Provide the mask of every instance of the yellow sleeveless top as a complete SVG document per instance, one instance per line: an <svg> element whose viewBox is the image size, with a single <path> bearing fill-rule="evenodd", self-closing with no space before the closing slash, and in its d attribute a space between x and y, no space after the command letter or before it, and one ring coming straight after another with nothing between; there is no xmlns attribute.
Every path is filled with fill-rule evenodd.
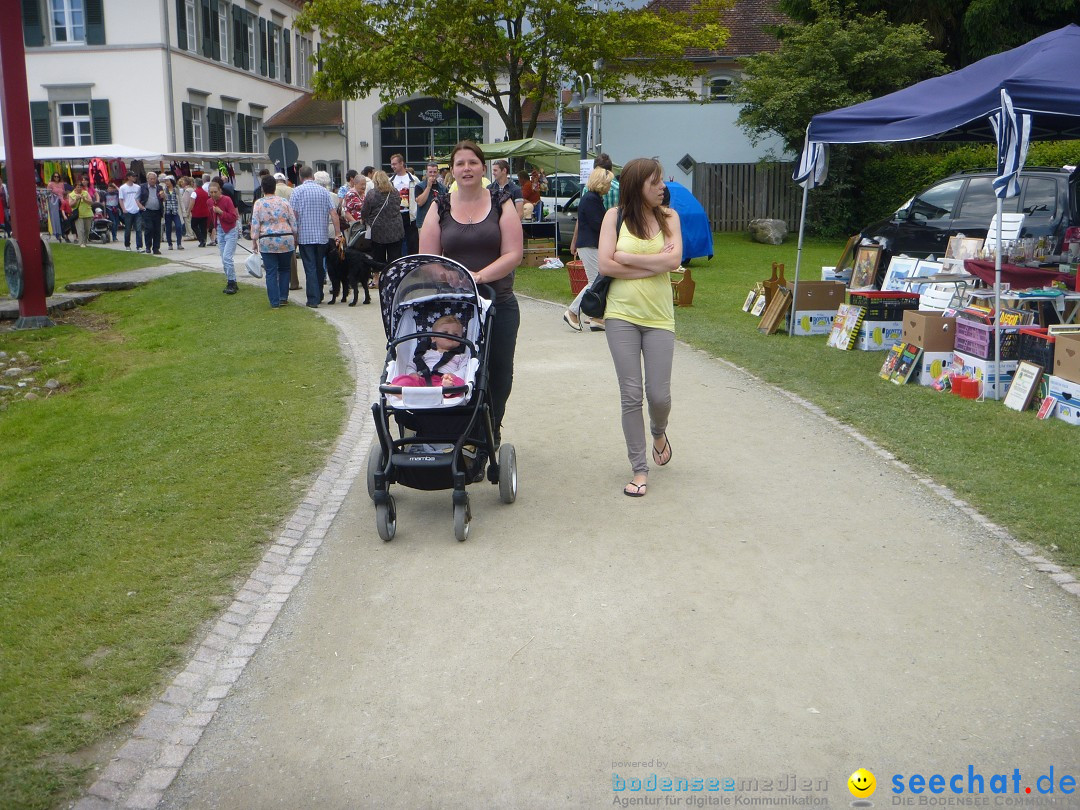
<svg viewBox="0 0 1080 810"><path fill-rule="evenodd" d="M616 318L648 328L657 328L674 332L674 314L673 299L669 273L665 272L643 279L613 279L609 290L604 318ZM640 255L660 253L664 245L664 236L662 232L647 240L633 236L624 224L617 241L616 250Z"/></svg>

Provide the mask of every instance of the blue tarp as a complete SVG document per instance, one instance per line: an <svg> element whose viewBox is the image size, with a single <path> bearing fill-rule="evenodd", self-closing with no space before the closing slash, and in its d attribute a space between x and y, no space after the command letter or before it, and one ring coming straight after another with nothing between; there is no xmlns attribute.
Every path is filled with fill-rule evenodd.
<svg viewBox="0 0 1080 810"><path fill-rule="evenodd" d="M1032 114L1031 139L1080 139L1080 26L1073 24L1044 35L1014 49L985 58L959 70L854 106L813 116L808 128L807 143L860 143L910 141L920 139L959 141L995 141L995 136L988 119L1002 107L1001 89L1006 90L1017 114Z"/></svg>
<svg viewBox="0 0 1080 810"><path fill-rule="evenodd" d="M699 257L713 258L713 240L709 221L706 212L700 203L687 188L675 181L665 181L670 193L670 205L679 215L682 229L683 249L683 262Z"/></svg>

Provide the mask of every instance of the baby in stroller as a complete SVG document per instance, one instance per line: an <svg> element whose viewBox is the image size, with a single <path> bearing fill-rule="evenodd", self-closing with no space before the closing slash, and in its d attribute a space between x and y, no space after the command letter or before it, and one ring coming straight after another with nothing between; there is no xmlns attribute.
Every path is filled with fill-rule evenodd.
<svg viewBox="0 0 1080 810"><path fill-rule="evenodd" d="M447 337L434 336L418 341L414 356L407 366L405 374L397 376L391 381L393 385L406 386L461 386L465 384L463 377L467 372L469 360L466 344ZM436 320L430 331L445 333L459 338L464 336L464 330L460 321L453 315L444 315Z"/></svg>
<svg viewBox="0 0 1080 810"><path fill-rule="evenodd" d="M93 216L90 228L89 237L89 241L98 241L102 243L108 243L112 240L111 231L112 226L104 205L100 203L92 203Z"/></svg>

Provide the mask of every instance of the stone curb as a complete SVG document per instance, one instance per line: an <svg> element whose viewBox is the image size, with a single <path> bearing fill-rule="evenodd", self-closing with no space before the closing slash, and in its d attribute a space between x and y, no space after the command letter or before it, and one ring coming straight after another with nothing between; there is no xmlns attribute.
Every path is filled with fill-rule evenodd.
<svg viewBox="0 0 1080 810"><path fill-rule="evenodd" d="M375 434L373 421L368 417L375 364L361 355L362 347L352 342L339 324L328 318L338 331L339 343L349 360L355 386L346 425L326 464L255 569L197 647L189 662L145 713L127 742L122 745L81 799L72 806L77 810L100 810L105 807L150 810L157 806L195 745L270 630L286 601L305 573L358 475L366 469L366 455Z"/></svg>

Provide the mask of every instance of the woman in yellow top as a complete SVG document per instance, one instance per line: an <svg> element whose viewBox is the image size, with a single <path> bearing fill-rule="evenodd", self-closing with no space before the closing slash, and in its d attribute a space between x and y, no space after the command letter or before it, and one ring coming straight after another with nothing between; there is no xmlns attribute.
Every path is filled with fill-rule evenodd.
<svg viewBox="0 0 1080 810"><path fill-rule="evenodd" d="M601 227L598 252L600 274L612 277L604 316L607 342L615 365L621 396L622 426L634 477L622 492L631 497L645 496L649 470L642 413L643 390L648 404L653 462L662 467L672 459L672 448L666 433L671 405L670 382L674 345L674 308L669 273L680 265L682 254L681 226L677 212L662 205L665 188L660 162L650 158L639 158L626 163L620 178L620 208L608 210Z"/></svg>
<svg viewBox="0 0 1080 810"><path fill-rule="evenodd" d="M93 201L89 189L89 180L84 177L69 195L69 202L73 211L77 214L78 218L75 223L79 247L87 247L93 214Z"/></svg>

